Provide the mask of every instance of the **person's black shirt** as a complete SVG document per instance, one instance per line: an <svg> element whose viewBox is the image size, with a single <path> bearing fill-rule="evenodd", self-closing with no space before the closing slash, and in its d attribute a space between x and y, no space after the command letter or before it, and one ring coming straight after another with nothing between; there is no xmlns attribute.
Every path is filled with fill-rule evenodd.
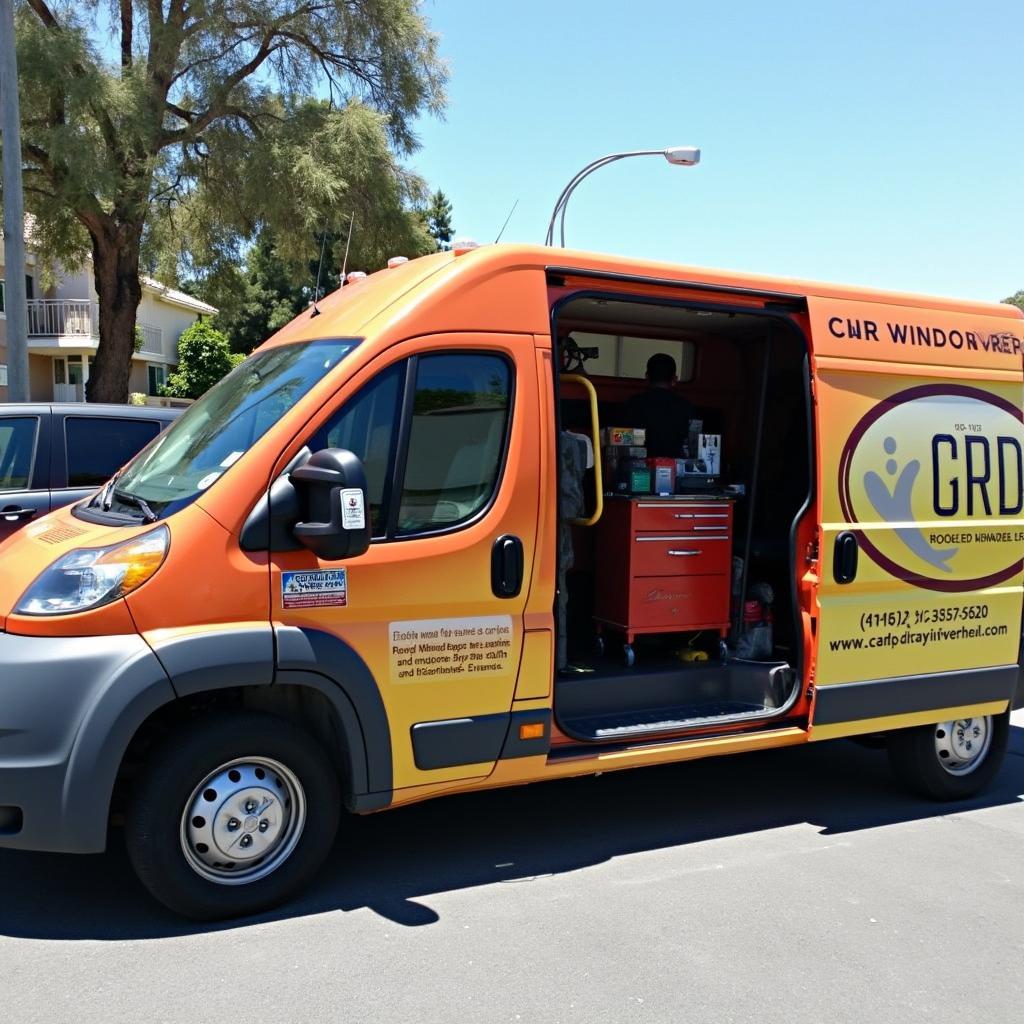
<svg viewBox="0 0 1024 1024"><path fill-rule="evenodd" d="M691 409L687 400L680 395L666 388L649 387L642 393L634 396L622 404L620 418L622 427L643 427L646 431L646 448L650 457L681 457L683 447L688 437Z"/></svg>

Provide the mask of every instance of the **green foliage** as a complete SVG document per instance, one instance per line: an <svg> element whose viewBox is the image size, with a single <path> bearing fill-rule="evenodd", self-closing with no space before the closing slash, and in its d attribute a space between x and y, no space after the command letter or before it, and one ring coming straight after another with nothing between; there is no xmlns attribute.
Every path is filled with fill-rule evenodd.
<svg viewBox="0 0 1024 1024"><path fill-rule="evenodd" d="M145 406L147 403L147 397L145 393L139 392L134 392L129 395L129 405L134 406Z"/></svg>
<svg viewBox="0 0 1024 1024"><path fill-rule="evenodd" d="M178 345L179 368L169 376L163 392L166 397L197 399L242 360L242 356L231 352L227 337L205 321L197 321L181 334Z"/></svg>
<svg viewBox="0 0 1024 1024"><path fill-rule="evenodd" d="M454 231L452 224L452 204L439 188L431 197L425 212L429 232L441 249L447 248L452 238Z"/></svg>
<svg viewBox="0 0 1024 1024"><path fill-rule="evenodd" d="M398 161L416 146L415 118L444 108L447 71L417 0L251 0L242 3L98 4L32 0L18 6L16 26L22 108L26 208L33 218L33 246L43 258L75 269L92 253L100 307L100 346L96 374L107 373L106 346L130 359L130 321L123 307L138 302L138 263L173 284L183 272L222 287L262 229L273 229L278 253L292 271L307 264L310 239L327 229L337 240L355 213L357 256L368 268L400 250L411 256L435 248L419 209L426 193L422 182Z"/></svg>
<svg viewBox="0 0 1024 1024"><path fill-rule="evenodd" d="M1016 291L1018 292L1002 301L1005 303L1014 305L1023 310L1024 310L1024 289Z"/></svg>
<svg viewBox="0 0 1024 1024"><path fill-rule="evenodd" d="M134 329L134 342L133 340L134 350L136 353L141 352L144 345L145 339L144 333L141 325L136 322Z"/></svg>

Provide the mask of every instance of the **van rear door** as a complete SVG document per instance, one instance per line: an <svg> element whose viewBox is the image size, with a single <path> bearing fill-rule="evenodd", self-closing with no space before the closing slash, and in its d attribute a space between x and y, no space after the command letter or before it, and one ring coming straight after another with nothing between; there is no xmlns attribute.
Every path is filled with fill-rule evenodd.
<svg viewBox="0 0 1024 1024"><path fill-rule="evenodd" d="M1014 688L1020 647L1024 556L1022 322L994 315L820 298L809 299L813 336L819 470L820 559L814 736L820 738L1002 711Z"/></svg>

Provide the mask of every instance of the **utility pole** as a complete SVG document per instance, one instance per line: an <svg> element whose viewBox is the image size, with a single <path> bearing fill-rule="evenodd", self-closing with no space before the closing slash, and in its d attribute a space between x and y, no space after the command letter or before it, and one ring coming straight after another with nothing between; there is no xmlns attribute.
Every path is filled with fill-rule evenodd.
<svg viewBox="0 0 1024 1024"><path fill-rule="evenodd" d="M2 132L3 156L2 160L6 335L8 375L8 397L10 401L29 401L27 339L27 310L25 276L24 223L18 82L15 39L13 0L0 0L0 128Z"/></svg>

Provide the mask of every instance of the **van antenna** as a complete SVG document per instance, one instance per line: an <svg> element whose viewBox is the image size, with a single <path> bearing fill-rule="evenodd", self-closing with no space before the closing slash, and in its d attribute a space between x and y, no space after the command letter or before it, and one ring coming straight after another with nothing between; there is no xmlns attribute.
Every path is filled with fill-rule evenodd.
<svg viewBox="0 0 1024 1024"><path fill-rule="evenodd" d="M518 204L519 200L517 197L504 223L495 240L495 245L499 241L505 230Z"/></svg>
<svg viewBox="0 0 1024 1024"><path fill-rule="evenodd" d="M313 310L311 314L311 318L319 316L320 312L317 306L317 302L319 297L319 290L326 240L326 233L327 223L326 220L322 233L322 238L321 251L319 260L317 277L312 306Z"/></svg>
<svg viewBox="0 0 1024 1024"><path fill-rule="evenodd" d="M341 269L340 280L340 284L343 286L345 282L347 263L354 222L354 210L350 217L350 222L343 261L343 265Z"/></svg>

